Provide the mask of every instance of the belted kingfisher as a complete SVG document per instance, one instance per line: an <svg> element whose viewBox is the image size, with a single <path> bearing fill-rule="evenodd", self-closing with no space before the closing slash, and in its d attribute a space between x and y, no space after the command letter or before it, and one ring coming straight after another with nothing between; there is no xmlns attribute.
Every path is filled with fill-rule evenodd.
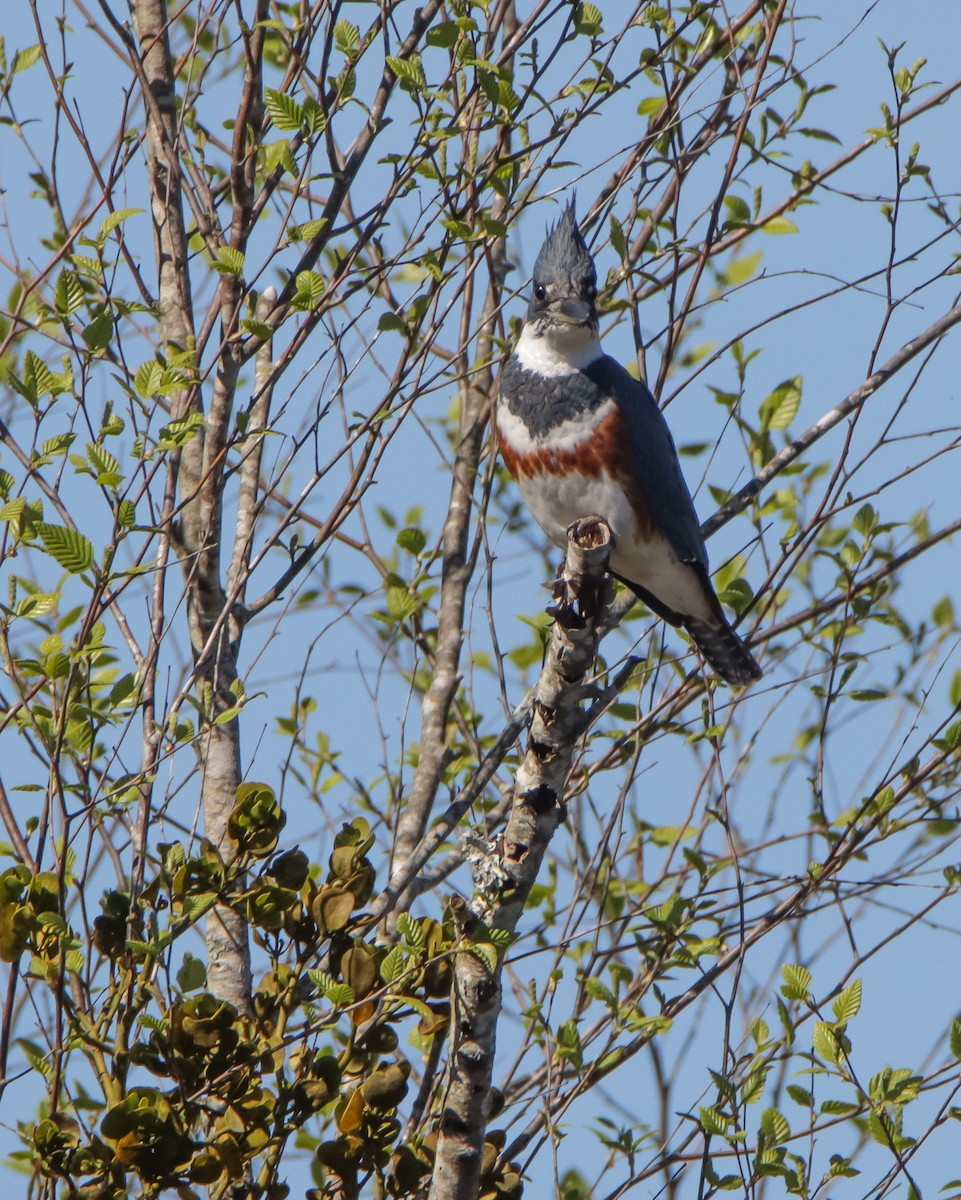
<svg viewBox="0 0 961 1200"><path fill-rule="evenodd" d="M502 455L534 518L551 541L565 549L569 524L593 514L606 519L616 539L610 562L611 573L633 590L656 614L687 631L716 674L730 684L742 685L762 677L760 666L727 621L710 581L706 548L669 429L651 391L601 350L596 302L596 271L570 202L548 235L534 266L532 295L521 336L503 371L495 420Z"/></svg>

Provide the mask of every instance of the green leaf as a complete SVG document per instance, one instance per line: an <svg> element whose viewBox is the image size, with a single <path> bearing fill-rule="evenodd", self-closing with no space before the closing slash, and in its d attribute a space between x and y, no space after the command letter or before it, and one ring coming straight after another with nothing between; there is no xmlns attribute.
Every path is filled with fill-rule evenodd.
<svg viewBox="0 0 961 1200"><path fill-rule="evenodd" d="M590 3L578 3L575 8L574 15L574 28L577 33L594 38L599 36L603 33L602 13L596 6Z"/></svg>
<svg viewBox="0 0 961 1200"><path fill-rule="evenodd" d="M318 218L299 225L291 226L287 234L291 242L313 241L324 230L328 223L327 218Z"/></svg>
<svg viewBox="0 0 961 1200"><path fill-rule="evenodd" d="M122 208L111 213L101 222L100 232L102 237L105 237L130 217L145 212L140 208Z"/></svg>
<svg viewBox="0 0 961 1200"><path fill-rule="evenodd" d="M18 50L14 56L11 74L15 74L28 69L34 65L40 59L41 53L41 46L38 44L22 50Z"/></svg>
<svg viewBox="0 0 961 1200"><path fill-rule="evenodd" d="M583 1059L583 1051L576 1018L569 1018L558 1027L555 1048L558 1056L572 1062L578 1067L582 1065Z"/></svg>
<svg viewBox="0 0 961 1200"><path fill-rule="evenodd" d="M498 949L490 942L470 942L465 944L465 948L485 965L488 971L492 974L496 972L498 964Z"/></svg>
<svg viewBox="0 0 961 1200"><path fill-rule="evenodd" d="M226 246L219 249L214 265L216 270L220 273L238 277L242 276L245 264L245 253L233 247Z"/></svg>
<svg viewBox="0 0 961 1200"><path fill-rule="evenodd" d="M935 624L943 631L949 632L955 629L956 622L953 602L951 596L943 596L932 608L932 618ZM959 692L959 702L961 702L961 692ZM956 677L961 673L956 672Z"/></svg>
<svg viewBox="0 0 961 1200"><path fill-rule="evenodd" d="M123 480L123 476L118 459L100 444L92 443L87 446L87 455L94 468L96 482L102 486L117 487Z"/></svg>
<svg viewBox="0 0 961 1200"><path fill-rule="evenodd" d="M955 1017L951 1023L949 1037L949 1042L951 1054L957 1059L961 1061L961 1017Z"/></svg>
<svg viewBox="0 0 961 1200"><path fill-rule="evenodd" d="M706 1134L724 1136L727 1132L730 1122L729 1118L714 1107L701 1106L699 1110L700 1123Z"/></svg>
<svg viewBox="0 0 961 1200"><path fill-rule="evenodd" d="M422 90L426 85L425 79L419 57L415 55L409 58L401 58L397 56L386 56L386 63L399 82L406 90L417 91Z"/></svg>
<svg viewBox="0 0 961 1200"><path fill-rule="evenodd" d="M729 213L729 224L733 226L742 226L751 223L751 213L748 204L741 197L732 194L724 197L724 204Z"/></svg>
<svg viewBox="0 0 961 1200"><path fill-rule="evenodd" d="M184 960L176 976L178 987L184 992L194 991L205 987L207 980L206 970L204 962L188 952L184 956Z"/></svg>
<svg viewBox="0 0 961 1200"><path fill-rule="evenodd" d="M754 275L763 257L763 252L759 251L749 255L745 255L732 259L724 269L724 279L728 285L735 286L745 282Z"/></svg>
<svg viewBox="0 0 961 1200"><path fill-rule="evenodd" d="M842 990L833 1003L832 1008L836 1018L840 1022L846 1022L854 1018L860 1010L862 994L862 983L859 978L854 980Z"/></svg>
<svg viewBox="0 0 961 1200"><path fill-rule="evenodd" d="M400 977L406 969L404 953L399 946L394 946L380 964L380 974L385 983L390 984Z"/></svg>
<svg viewBox="0 0 961 1200"><path fill-rule="evenodd" d="M753 600L753 591L745 578L738 578L733 580L717 594L723 603L729 605L738 613L744 612Z"/></svg>
<svg viewBox="0 0 961 1200"><path fill-rule="evenodd" d="M324 282L322 276L313 271L301 271L296 277L296 292L291 302L292 307L301 310L311 310L317 307L324 293Z"/></svg>
<svg viewBox="0 0 961 1200"><path fill-rule="evenodd" d="M830 1023L822 1021L816 1021L812 1033L812 1042L815 1050L824 1061L836 1065L841 1057L839 1041L836 1031Z"/></svg>
<svg viewBox="0 0 961 1200"><path fill-rule="evenodd" d="M782 383L771 392L761 404L759 413L762 431L787 429L799 409L802 391L802 380L799 375Z"/></svg>
<svg viewBox="0 0 961 1200"><path fill-rule="evenodd" d="M860 1174L859 1170L852 1167L849 1160L840 1155L835 1154L830 1157L830 1165L828 1171L829 1177L855 1177Z"/></svg>
<svg viewBox="0 0 961 1200"><path fill-rule="evenodd" d="M382 332L395 331L402 333L407 333L407 324L402 317L392 311L388 311L381 314L378 321L378 330Z"/></svg>
<svg viewBox="0 0 961 1200"><path fill-rule="evenodd" d="M786 1142L790 1136L791 1131L789 1122L777 1108L769 1107L762 1113L760 1125L775 1145Z"/></svg>
<svg viewBox="0 0 961 1200"><path fill-rule="evenodd" d="M791 221L785 217L781 216L777 216L771 218L761 226L762 231L767 234L776 235L790 234L798 232L797 226Z"/></svg>
<svg viewBox="0 0 961 1200"><path fill-rule="evenodd" d="M828 1099L823 1102L820 1106L820 1112L826 1115L841 1115L850 1114L858 1110L858 1105L848 1101Z"/></svg>
<svg viewBox="0 0 961 1200"><path fill-rule="evenodd" d="M46 550L63 568L76 575L90 569L94 560L93 546L90 540L76 530L47 523L39 523L37 529Z"/></svg>
<svg viewBox="0 0 961 1200"><path fill-rule="evenodd" d="M867 539L877 530L879 519L876 511L871 504L867 503L861 507L855 516L852 523L854 529Z"/></svg>
<svg viewBox="0 0 961 1200"><path fill-rule="evenodd" d="M194 438L204 424L203 414L196 412L190 412L186 417L172 421L161 428L158 445L161 450L173 449L185 445Z"/></svg>
<svg viewBox="0 0 961 1200"><path fill-rule="evenodd" d="M787 964L781 967L781 974L786 984L780 989L784 998L803 1001L808 998L811 981L811 975L809 971L799 965Z"/></svg>
<svg viewBox="0 0 961 1200"><path fill-rule="evenodd" d="M656 96L650 96L642 100L638 106L637 113L640 116L650 116L660 111L664 106L665 102L663 98Z"/></svg>
<svg viewBox="0 0 961 1200"><path fill-rule="evenodd" d="M327 125L327 116L320 104L314 98L306 98L303 107L303 123L306 130L309 134L315 134L322 133Z"/></svg>
<svg viewBox="0 0 961 1200"><path fill-rule="evenodd" d="M301 127L304 115L303 107L292 98L281 91L267 87L264 91L264 101L267 112L277 129L284 131L296 130Z"/></svg>
<svg viewBox="0 0 961 1200"><path fill-rule="evenodd" d="M426 36L427 45L439 48L448 49L455 45L460 35L460 29L456 21L451 20L439 23L428 30Z"/></svg>
<svg viewBox="0 0 961 1200"><path fill-rule="evenodd" d="M762 1067L750 1072L745 1079L741 1088L741 1099L744 1104L755 1104L763 1095L768 1068Z"/></svg>
<svg viewBox="0 0 961 1200"><path fill-rule="evenodd" d="M105 309L96 317L81 331L81 335L89 350L93 353L101 352L110 342L114 331L114 321L110 310Z"/></svg>
<svg viewBox="0 0 961 1200"><path fill-rule="evenodd" d="M426 536L422 530L416 527L407 527L399 531L396 537L397 545L414 556L418 555L424 550L427 541Z"/></svg>
<svg viewBox="0 0 961 1200"><path fill-rule="evenodd" d="M58 313L62 316L69 316L84 304L84 295L83 288L77 275L73 272L64 267L60 272L54 292L54 305Z"/></svg>
<svg viewBox="0 0 961 1200"><path fill-rule="evenodd" d="M338 20L334 27L334 41L337 49L346 55L351 54L356 48L359 43L359 28L347 20Z"/></svg>
<svg viewBox="0 0 961 1200"><path fill-rule="evenodd" d="M49 461L64 454L73 443L77 435L73 433L64 433L45 440L41 445L40 456L42 460Z"/></svg>

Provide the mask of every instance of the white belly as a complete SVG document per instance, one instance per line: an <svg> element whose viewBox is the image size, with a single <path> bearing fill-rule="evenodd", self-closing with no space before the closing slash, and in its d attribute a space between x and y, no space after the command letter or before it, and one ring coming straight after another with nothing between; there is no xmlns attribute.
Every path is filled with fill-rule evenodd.
<svg viewBox="0 0 961 1200"><path fill-rule="evenodd" d="M611 558L611 568L614 573L641 586L670 608L684 615L698 617L713 624L716 620L712 605L706 599L701 579L691 567L681 562L665 538L657 535L649 540L641 540L634 514L621 489L606 473L596 477L570 473L561 478L546 474L519 481L520 490L535 520L551 541L566 551L568 527L576 520L594 515L603 517L611 527L616 543Z"/></svg>

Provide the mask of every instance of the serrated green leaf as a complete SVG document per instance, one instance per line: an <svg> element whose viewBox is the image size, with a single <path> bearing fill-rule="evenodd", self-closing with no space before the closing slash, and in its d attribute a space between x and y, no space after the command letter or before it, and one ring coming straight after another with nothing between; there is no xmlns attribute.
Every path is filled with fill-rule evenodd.
<svg viewBox="0 0 961 1200"><path fill-rule="evenodd" d="M349 54L359 45L359 29L348 20L340 20L335 23L333 32L336 47L341 53Z"/></svg>
<svg viewBox="0 0 961 1200"><path fill-rule="evenodd" d="M848 1114L857 1111L858 1107L856 1104L846 1101L827 1099L820 1106L819 1111L826 1115L837 1115Z"/></svg>
<svg viewBox="0 0 961 1200"><path fill-rule="evenodd" d="M183 446L195 437L204 424L203 414L196 412L190 412L186 417L172 421L160 429L158 447L165 450Z"/></svg>
<svg viewBox="0 0 961 1200"><path fill-rule="evenodd" d="M838 1064L841 1050L836 1032L832 1025L823 1021L816 1021L812 1033L812 1043L815 1050L824 1061L833 1064Z"/></svg>
<svg viewBox="0 0 961 1200"><path fill-rule="evenodd" d="M396 927L401 936L405 938L410 945L419 948L423 947L425 943L425 935L422 925L408 913L402 913L397 920Z"/></svg>
<svg viewBox="0 0 961 1200"><path fill-rule="evenodd" d="M122 208L111 213L102 221L100 229L101 236L105 237L130 217L144 212L143 208Z"/></svg>
<svg viewBox="0 0 961 1200"><path fill-rule="evenodd" d="M802 381L800 375L782 383L771 392L761 404L759 413L762 431L787 429L799 409L802 392Z"/></svg>
<svg viewBox="0 0 961 1200"><path fill-rule="evenodd" d="M296 130L300 128L303 121L304 114L302 106L290 96L281 91L270 88L264 88L264 102L266 110L277 129L284 131Z"/></svg>
<svg viewBox="0 0 961 1200"><path fill-rule="evenodd" d="M273 327L267 323L251 319L244 319L239 322L241 331L263 340L267 340L273 335L274 331Z"/></svg>
<svg viewBox="0 0 961 1200"><path fill-rule="evenodd" d="M828 1174L831 1177L855 1177L859 1175L860 1171L852 1167L849 1159L836 1154L831 1156Z"/></svg>
<svg viewBox="0 0 961 1200"><path fill-rule="evenodd" d="M761 1128L767 1133L773 1144L778 1145L788 1140L791 1132L789 1122L777 1108L769 1107L762 1114L760 1124Z"/></svg>
<svg viewBox="0 0 961 1200"><path fill-rule="evenodd" d="M310 310L316 308L324 293L324 281L321 275L316 272L304 270L296 275L296 292L291 302L292 307L301 310Z"/></svg>
<svg viewBox="0 0 961 1200"><path fill-rule="evenodd" d="M150 399L157 393L161 386L163 377L163 367L157 360L150 360L142 364L137 370L134 377L134 389L139 396L144 399Z"/></svg>
<svg viewBox="0 0 961 1200"><path fill-rule="evenodd" d="M408 90L419 91L425 87L425 79L419 57L413 54L410 58L403 58L396 56L386 56L386 63L397 79L400 84Z"/></svg>
<svg viewBox="0 0 961 1200"><path fill-rule="evenodd" d="M289 227L288 236L291 242L313 241L324 229L329 223L325 218L318 218L302 224Z"/></svg>
<svg viewBox="0 0 961 1200"><path fill-rule="evenodd" d="M754 1104L762 1097L766 1081L767 1070L764 1066L749 1073L742 1084L741 1091L742 1102L746 1104Z"/></svg>
<svg viewBox="0 0 961 1200"><path fill-rule="evenodd" d="M950 1052L956 1059L961 1060L961 1017L952 1019L949 1034L949 1040Z"/></svg>
<svg viewBox="0 0 961 1200"><path fill-rule="evenodd" d="M496 947L488 942L467 942L465 947L468 951L482 962L492 974L496 972L498 964L498 952Z"/></svg>
<svg viewBox="0 0 961 1200"><path fill-rule="evenodd" d="M269 175L281 169L292 175L297 175L297 165L290 148L290 143L285 139L283 140L263 143L260 149L262 162L265 173Z"/></svg>
<svg viewBox="0 0 961 1200"><path fill-rule="evenodd" d="M245 264L245 253L233 247L226 246L219 249L214 265L216 270L220 273L239 277L242 276Z"/></svg>
<svg viewBox="0 0 961 1200"><path fill-rule="evenodd" d="M74 442L77 435L73 433L66 433L57 435L44 441L41 446L40 453L41 457L47 460L62 456Z"/></svg>
<svg viewBox="0 0 961 1200"><path fill-rule="evenodd" d="M594 38L598 37L603 33L602 12L592 3L577 3L574 12L574 28L577 33Z"/></svg>
<svg viewBox="0 0 961 1200"><path fill-rule="evenodd" d="M730 1124L730 1119L714 1107L702 1106L699 1110L700 1123L706 1134L724 1136Z"/></svg>
<svg viewBox="0 0 961 1200"><path fill-rule="evenodd" d="M43 522L38 524L37 529L46 550L65 570L75 574L91 569L94 559L93 545L90 540L76 530Z"/></svg>
<svg viewBox="0 0 961 1200"><path fill-rule="evenodd" d="M787 964L781 967L781 973L786 985L781 988L781 992L787 999L804 1000L808 997L811 981L811 975L809 971L797 964Z"/></svg>
<svg viewBox="0 0 961 1200"><path fill-rule="evenodd" d="M394 946L380 964L380 971L381 977L385 983L390 984L400 977L405 972L405 955L399 946Z"/></svg>
<svg viewBox="0 0 961 1200"><path fill-rule="evenodd" d="M119 462L115 456L99 444L93 443L88 445L87 450L88 457L94 468L96 482L103 486L114 487L119 485L123 480Z"/></svg>
<svg viewBox="0 0 961 1200"><path fill-rule="evenodd" d="M798 1085L791 1084L787 1086L786 1091L790 1098L803 1107L810 1107L812 1100L812 1094L806 1089Z"/></svg>
<svg viewBox="0 0 961 1200"><path fill-rule="evenodd" d="M84 300L83 288L77 275L64 267L60 272L54 292L54 306L60 316L68 316L83 306Z"/></svg>
<svg viewBox="0 0 961 1200"><path fill-rule="evenodd" d="M327 125L327 116L320 104L314 98L307 98L303 105L303 124L307 132L312 135L322 133Z"/></svg>

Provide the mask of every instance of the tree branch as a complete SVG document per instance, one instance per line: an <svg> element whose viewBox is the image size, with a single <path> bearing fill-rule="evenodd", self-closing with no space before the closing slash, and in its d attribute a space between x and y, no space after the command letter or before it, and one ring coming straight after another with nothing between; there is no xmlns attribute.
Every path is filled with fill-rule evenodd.
<svg viewBox="0 0 961 1200"><path fill-rule="evenodd" d="M494 970L470 945L485 940L483 925L509 932L515 928L550 841L565 814L564 800L568 771L589 719L581 705L596 692L587 679L596 657L601 619L609 603L611 585L606 571L612 546L610 528L599 518L587 518L570 527L567 558L555 591L555 619L548 655L535 689L533 718L527 752L515 776L514 801L505 832L487 857L479 856L472 864L476 888L470 904L453 906L464 946L456 955L452 1000L451 1045L430 1200L458 1200L477 1195L491 1095L491 1082L497 1023L501 1008L500 964Z"/></svg>

